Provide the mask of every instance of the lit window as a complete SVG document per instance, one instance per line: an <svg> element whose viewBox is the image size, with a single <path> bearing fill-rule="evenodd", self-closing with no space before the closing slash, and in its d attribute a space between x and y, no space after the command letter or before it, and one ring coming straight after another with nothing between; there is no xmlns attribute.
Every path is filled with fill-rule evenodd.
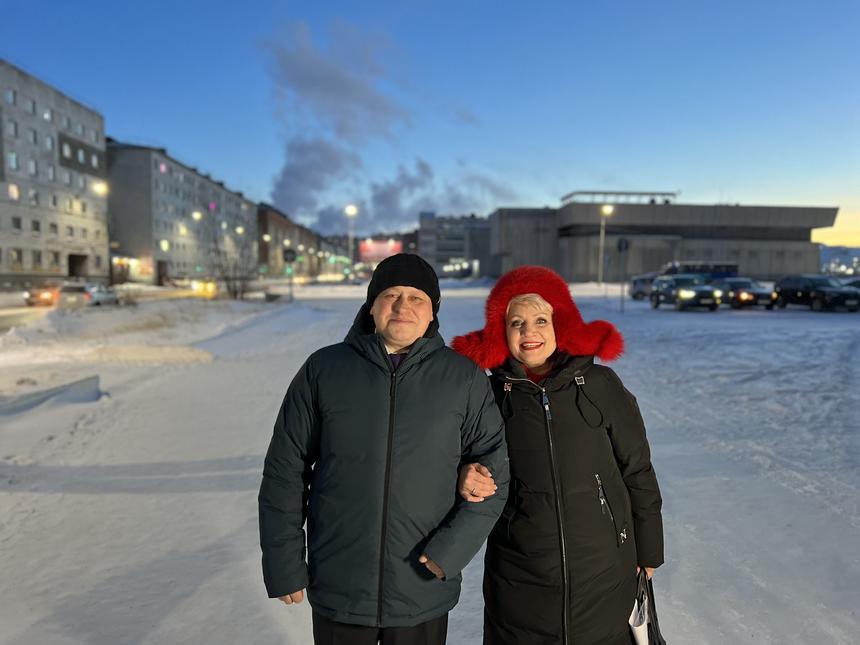
<svg viewBox="0 0 860 645"><path fill-rule="evenodd" d="M10 170L18 170L19 167L18 162L17 153L13 152L8 152L8 163Z"/></svg>
<svg viewBox="0 0 860 645"><path fill-rule="evenodd" d="M18 137L18 129L17 122L12 120L8 120L6 127L6 132L7 136L14 137Z"/></svg>
<svg viewBox="0 0 860 645"><path fill-rule="evenodd" d="M20 192L19 187L15 184L10 183L8 186L8 195L10 199L16 201L20 199Z"/></svg>
<svg viewBox="0 0 860 645"><path fill-rule="evenodd" d="M5 90L4 95L6 103L10 105L16 105L16 91L10 88Z"/></svg>
<svg viewBox="0 0 860 645"><path fill-rule="evenodd" d="M53 120L53 110L50 108L48 108L43 111L43 119L48 122L52 122Z"/></svg>
<svg viewBox="0 0 860 645"><path fill-rule="evenodd" d="M167 173L167 165L163 162L159 164L159 171L162 175Z"/></svg>
<svg viewBox="0 0 860 645"><path fill-rule="evenodd" d="M64 142L62 145L62 153L63 157L67 158L71 158L72 154L70 145L69 144Z"/></svg>
<svg viewBox="0 0 860 645"><path fill-rule="evenodd" d="M54 140L52 136L49 135L45 137L44 142L46 150L51 151L54 149Z"/></svg>
<svg viewBox="0 0 860 645"><path fill-rule="evenodd" d="M83 149L78 149L77 152L77 159L79 163L84 164L85 164L85 153Z"/></svg>

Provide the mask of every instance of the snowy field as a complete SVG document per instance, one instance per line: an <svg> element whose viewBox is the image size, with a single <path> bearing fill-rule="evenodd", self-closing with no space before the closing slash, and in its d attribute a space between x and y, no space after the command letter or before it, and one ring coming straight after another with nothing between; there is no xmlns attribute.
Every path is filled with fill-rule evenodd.
<svg viewBox="0 0 860 645"><path fill-rule="evenodd" d="M0 338L0 643L9 645L311 643L309 606L287 607L266 597L260 574L256 503L262 460L284 390L307 354L344 337L358 307L363 287L301 287L296 304L181 301L144 303L134 308L57 312ZM860 624L860 314L813 314L803 310L678 313L628 301L622 316L616 289L608 300L597 287L574 288L585 318L609 318L626 334L627 354L613 365L641 403L664 496L667 563L654 576L661 623L670 644L805 644L856 643ZM481 560L477 557L466 571L461 603L451 615L449 644L481 642ZM444 291L440 330L446 338L481 326L485 286ZM48 388L97 375L99 385L10 412L9 403Z"/></svg>

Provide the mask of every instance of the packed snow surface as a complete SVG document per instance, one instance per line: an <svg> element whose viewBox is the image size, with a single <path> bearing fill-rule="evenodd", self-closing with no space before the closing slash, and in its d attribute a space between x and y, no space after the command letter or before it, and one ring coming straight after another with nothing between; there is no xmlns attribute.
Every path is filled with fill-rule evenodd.
<svg viewBox="0 0 860 645"><path fill-rule="evenodd" d="M365 286L297 287L295 303L230 303L187 300L147 302L136 307L51 313L38 322L0 337L0 397L7 401L97 375L99 385L85 397L51 396L33 407L0 418L0 643L9 645L311 643L309 606L288 607L266 597L260 573L256 502L262 463L275 415L289 381L310 352L343 339L362 298ZM860 314L815 314L799 309L678 313L628 301L620 314L617 287L574 286L584 318L614 321L626 337L627 353L613 365L641 405L663 494L667 562L655 575L658 608L666 639L672 644L855 643L860 632L860 498ZM449 644L480 643L482 615L480 555L467 569L460 603L450 616ZM444 290L440 329L446 338L482 326L486 284Z"/></svg>

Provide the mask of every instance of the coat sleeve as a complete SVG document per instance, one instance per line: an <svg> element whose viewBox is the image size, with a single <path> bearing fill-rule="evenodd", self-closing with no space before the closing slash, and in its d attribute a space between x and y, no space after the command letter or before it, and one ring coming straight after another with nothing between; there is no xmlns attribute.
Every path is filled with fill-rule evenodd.
<svg viewBox="0 0 860 645"><path fill-rule="evenodd" d="M609 434L617 464L628 492L632 507L638 564L644 567L659 567L664 561L663 526L661 512L662 500L655 472L651 462L650 448L646 435L646 429L635 396L626 389L617 374L607 367L604 372L608 378L612 401L618 402L613 406L609 418Z"/></svg>
<svg viewBox="0 0 860 645"><path fill-rule="evenodd" d="M495 494L479 503L466 502L458 493L452 509L434 533L425 547L426 554L443 569L447 578L454 578L465 568L478 551L501 514L507 498L509 479L508 455L503 422L494 398L488 377L476 366L469 388L466 413L461 432L461 464L478 462L489 468L498 487Z"/></svg>
<svg viewBox="0 0 860 645"><path fill-rule="evenodd" d="M309 578L305 555L305 532L303 528L306 519L309 488L318 450L318 431L319 425L310 366L308 361L295 376L287 391L275 422L273 434L265 460L262 481L258 498L260 536L263 575L269 598L279 597L307 588Z"/></svg>

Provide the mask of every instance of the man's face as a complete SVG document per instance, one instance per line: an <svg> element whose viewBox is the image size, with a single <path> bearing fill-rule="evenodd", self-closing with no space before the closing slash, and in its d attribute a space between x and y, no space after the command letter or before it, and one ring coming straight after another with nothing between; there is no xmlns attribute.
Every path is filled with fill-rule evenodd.
<svg viewBox="0 0 860 645"><path fill-rule="evenodd" d="M383 291L376 298L370 310L378 333L382 336L387 346L397 351L410 346L417 340L423 336L433 319L433 310L430 298L424 291L408 286L394 286Z"/></svg>

